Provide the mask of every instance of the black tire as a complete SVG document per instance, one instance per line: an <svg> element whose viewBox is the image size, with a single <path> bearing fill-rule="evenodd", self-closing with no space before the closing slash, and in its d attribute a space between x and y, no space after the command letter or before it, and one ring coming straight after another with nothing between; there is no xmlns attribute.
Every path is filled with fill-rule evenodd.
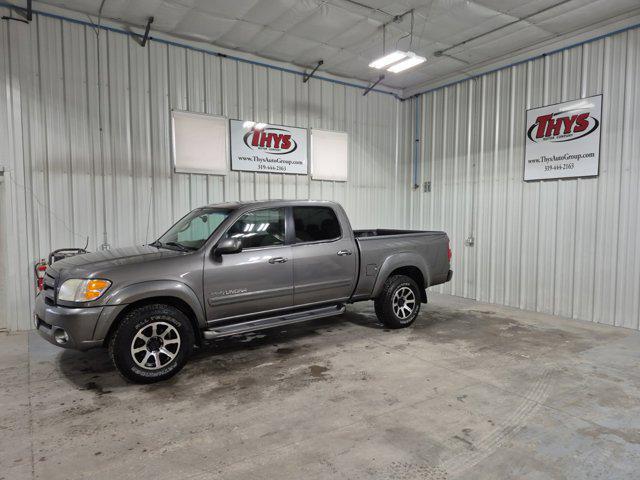
<svg viewBox="0 0 640 480"><path fill-rule="evenodd" d="M163 304L149 304L134 309L127 313L118 326L109 343L109 351L115 366L121 375L129 381L146 384L166 380L180 371L187 361L195 342L195 336L191 323L185 314L175 307Z"/></svg>
<svg viewBox="0 0 640 480"><path fill-rule="evenodd" d="M404 275L393 275L387 279L380 294L374 301L376 315L380 322L388 328L396 329L410 326L415 320L420 311L421 299L420 290L416 282L411 278ZM406 300L399 308L400 302L400 295L396 300L396 305L394 309L394 295L407 293L409 288L413 295L413 305ZM410 312L406 309L410 308Z"/></svg>

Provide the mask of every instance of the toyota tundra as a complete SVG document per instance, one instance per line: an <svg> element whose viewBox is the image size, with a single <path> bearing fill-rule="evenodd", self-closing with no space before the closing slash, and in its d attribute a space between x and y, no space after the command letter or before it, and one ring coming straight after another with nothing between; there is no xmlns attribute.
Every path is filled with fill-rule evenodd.
<svg viewBox="0 0 640 480"><path fill-rule="evenodd" d="M161 381L175 375L185 364L193 348L208 340L341 314L349 303L374 300L376 316L387 328L404 328L413 323L427 298L426 288L451 280L449 239L444 232L382 229L353 230L343 208L337 203L325 201L261 201L210 205L192 210L152 244L75 255L50 264L46 270L41 292L37 295L34 320L38 333L50 342L61 347L85 350L94 347L107 347L118 371L128 380L141 383Z"/></svg>

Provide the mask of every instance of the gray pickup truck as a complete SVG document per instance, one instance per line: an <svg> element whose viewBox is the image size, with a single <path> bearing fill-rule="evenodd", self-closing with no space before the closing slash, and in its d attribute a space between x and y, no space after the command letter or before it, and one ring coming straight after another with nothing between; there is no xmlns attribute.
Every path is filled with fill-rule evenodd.
<svg viewBox="0 0 640 480"><path fill-rule="evenodd" d="M37 296L34 320L38 332L54 345L82 350L103 346L108 347L115 366L126 379L141 383L150 383L170 378L184 366L193 348L206 340L342 314L347 303L374 299L378 319L390 329L409 326L418 314L421 302L426 302L426 288L451 280L449 239L443 231L353 230L341 205L325 201L266 201L216 204L192 210L156 241L148 245L77 255L54 263L47 268L41 293Z"/></svg>

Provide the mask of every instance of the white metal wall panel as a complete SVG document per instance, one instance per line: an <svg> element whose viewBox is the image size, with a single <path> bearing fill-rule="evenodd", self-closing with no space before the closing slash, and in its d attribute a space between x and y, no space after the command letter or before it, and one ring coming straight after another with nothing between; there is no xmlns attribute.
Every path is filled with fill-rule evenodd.
<svg viewBox="0 0 640 480"><path fill-rule="evenodd" d="M28 46L34 39L28 29L11 29L6 22L1 22L0 29L3 52L8 52L3 61L3 91L7 93L2 105L6 112L7 124L6 136L7 156L2 160L5 165L5 217L7 234L6 239L6 265L5 276L7 287L5 294L7 298L5 310L7 317L7 325L10 330L16 330L20 324L23 328L29 323L32 303L32 291L30 287L31 274L30 255L28 242L33 242L34 219L32 214L27 218L27 197L24 193L30 189L30 177L25 174L30 168L24 168L25 158L30 158L30 149L25 150L24 133L30 131L28 100L31 94L35 95L31 65L33 58L31 50ZM46 192L39 192L39 204L46 205ZM23 259L23 265L18 265L14 260L18 258ZM41 131L45 131L45 126L41 124Z"/></svg>
<svg viewBox="0 0 640 480"><path fill-rule="evenodd" d="M625 101L623 125L635 125L635 131L631 134L623 135L621 149L622 165L622 174L620 190L620 215L621 219L617 261L617 271L628 271L629 273L624 280L616 282L615 317L620 325L632 328L638 328L637 319L626 313L640 311L640 263L640 257L637 253L640 234L640 199L637 192L640 187L640 169L637 164L640 157L640 140L637 133L640 125L640 82L637 77L640 70L640 29L628 33L630 45L627 52L627 66L625 74L625 97L636 101L634 102Z"/></svg>
<svg viewBox="0 0 640 480"><path fill-rule="evenodd" d="M452 240L454 281L437 289L456 295L553 314L638 329L640 320L640 259L636 252L640 230L640 138L640 30L634 29L427 93L422 95L421 182L432 181L431 193L416 190L410 195L412 222L415 227L447 230ZM596 178L524 183L523 177L524 122L526 109L600 93L604 94L600 175ZM403 106L403 120L408 129L413 128L414 99ZM464 241L472 235L475 239L475 246L465 246Z"/></svg>
<svg viewBox="0 0 640 480"><path fill-rule="evenodd" d="M0 207L0 271L6 271L5 265L7 261L6 248L6 227L4 217L5 212ZM4 275L0 275L0 305L6 305L6 296L5 294L6 288L5 284L6 280ZM7 312L4 308L0 308L0 330L7 330ZM0 201L4 203L5 199L4 177L0 172Z"/></svg>
<svg viewBox="0 0 640 480"><path fill-rule="evenodd" d="M404 112L398 99L374 91L363 97L361 89L314 79L304 84L300 75L212 55L202 51L152 41L144 48L126 35L36 14L31 25L0 21L0 138L7 147L0 163L6 166L3 208L7 222L4 247L6 299L1 310L14 313L7 319L9 330L28 329L33 301L33 262L56 248L87 245L93 251L106 242L113 247L150 241L193 207L213 202L276 198L318 198L338 200L345 206L356 227L402 227L407 224L410 168L400 122ZM173 108L296 126L348 131L350 138L349 182L313 181L307 176L238 172L222 176L172 173L169 111Z"/></svg>

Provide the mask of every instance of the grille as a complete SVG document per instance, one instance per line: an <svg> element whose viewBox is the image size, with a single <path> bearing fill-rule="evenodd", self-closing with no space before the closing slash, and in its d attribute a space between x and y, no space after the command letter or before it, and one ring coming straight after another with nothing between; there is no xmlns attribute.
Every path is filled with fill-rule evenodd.
<svg viewBox="0 0 640 480"><path fill-rule="evenodd" d="M43 284L43 293L45 297L45 301L47 304L54 305L55 303L55 296L57 280L57 272L50 272L50 269L47 269L44 279Z"/></svg>

